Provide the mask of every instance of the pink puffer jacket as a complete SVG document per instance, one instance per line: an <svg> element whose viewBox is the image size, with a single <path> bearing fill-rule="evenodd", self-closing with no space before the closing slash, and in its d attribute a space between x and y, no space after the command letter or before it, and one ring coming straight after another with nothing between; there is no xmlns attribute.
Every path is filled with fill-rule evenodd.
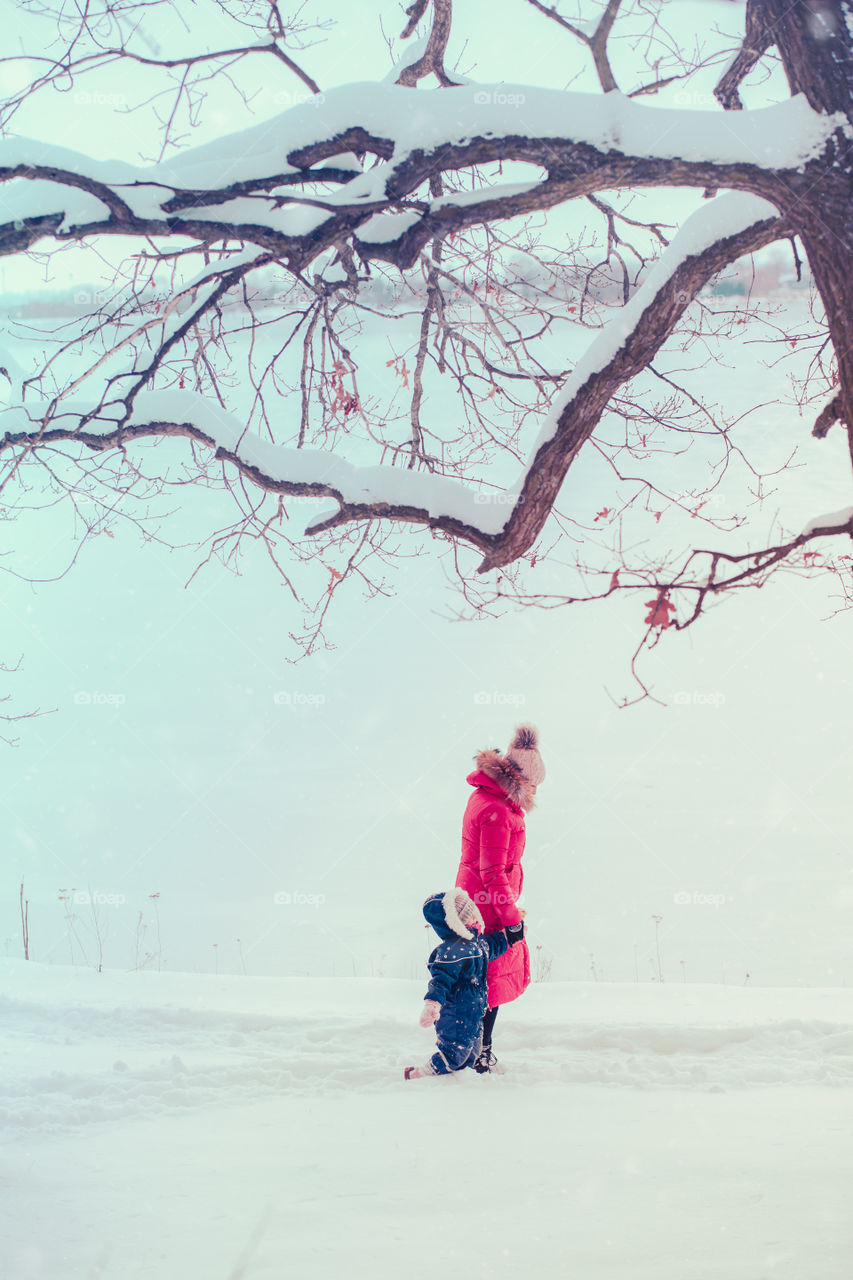
<svg viewBox="0 0 853 1280"><path fill-rule="evenodd" d="M463 817L462 854L455 884L466 890L480 909L487 932L518 923L521 917L515 904L523 885L522 857L525 845L525 811L533 806L533 792L526 779L496 751L484 751L476 758L476 770L466 780L475 789L469 800ZM530 983L530 960L526 941L521 941L488 965L488 1004L492 1007L515 1000Z"/></svg>

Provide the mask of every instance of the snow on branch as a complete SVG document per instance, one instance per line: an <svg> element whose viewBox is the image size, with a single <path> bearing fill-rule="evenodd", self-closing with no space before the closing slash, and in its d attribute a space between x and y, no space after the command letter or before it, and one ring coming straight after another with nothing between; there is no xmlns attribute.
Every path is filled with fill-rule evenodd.
<svg viewBox="0 0 853 1280"><path fill-rule="evenodd" d="M814 112L802 95L772 107L737 114L660 108L639 104L617 92L600 95L562 92L523 85L467 85L428 92L394 84L347 85L310 99L269 120L149 167L97 160L39 140L11 136L0 141L0 178L6 222L0 229L0 255L23 251L45 235L82 238L94 235L190 235L207 244L234 235L272 250L300 267L343 235L354 235L361 254L410 266L427 240L457 228L546 207L600 188L621 185L682 185L731 187L769 196L778 173L800 169L819 154L843 118ZM499 160L516 160L540 166L547 176L514 192L485 187L466 203L407 197L441 171L468 168ZM327 161L368 153L380 161L363 172ZM392 222L390 239L376 215L398 216L405 209L409 220L404 231ZM361 242L356 232L368 222L370 228Z"/></svg>
<svg viewBox="0 0 853 1280"><path fill-rule="evenodd" d="M74 440L96 452L153 436L185 436L211 447L218 459L230 462L261 488L270 492L331 498L354 519L389 518L431 525L485 548L490 541L486 525L490 509L479 504L479 495L456 480L400 467L356 466L334 453L321 450L294 448L272 443L248 431L240 420L213 401L188 390L148 390L136 395L131 415L122 415L120 403L105 407L98 416L89 416L67 401L48 419L38 423L34 416L47 406L9 408L0 413L0 450L46 444L59 440Z"/></svg>
<svg viewBox="0 0 853 1280"><path fill-rule="evenodd" d="M596 427L610 399L619 386L638 375L650 363L700 289L725 265L787 234L785 221L767 201L739 193L728 193L701 208L688 219L636 293L589 347L553 402L534 448L534 457L516 489L516 502L501 536L481 567L482 572L511 562L529 549L541 532L571 464Z"/></svg>
<svg viewBox="0 0 853 1280"><path fill-rule="evenodd" d="M357 466L333 452L289 447L260 438L213 401L187 390L156 390L152 384L164 350L230 282L206 274L199 285L200 299L190 317L169 321L157 356L146 370L112 376L99 406L75 404L72 396L50 404L19 403L0 413L0 448L30 447L58 439L75 440L95 451L115 447L144 436L183 435L206 444L264 490L331 497L337 510L305 530L309 535L364 519L383 519L424 524L470 543L485 553L481 572L507 563L521 556L541 533L568 470L619 386L640 372L664 342L701 287L723 266L787 233L786 223L766 200L732 192L704 205L688 219L635 295L597 337L569 377L548 414L527 466L511 493L493 498L450 478L399 466ZM252 263L243 260L230 272L230 280L239 279ZM116 389L129 378L133 385L123 393Z"/></svg>
<svg viewBox="0 0 853 1280"><path fill-rule="evenodd" d="M845 532L853 534L853 506L841 510L815 517L806 524L801 533L801 538L836 534L840 532Z"/></svg>

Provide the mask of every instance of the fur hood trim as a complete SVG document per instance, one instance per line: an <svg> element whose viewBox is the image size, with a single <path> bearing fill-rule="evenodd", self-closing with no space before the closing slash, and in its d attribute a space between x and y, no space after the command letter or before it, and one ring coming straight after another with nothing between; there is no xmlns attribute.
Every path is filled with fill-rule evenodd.
<svg viewBox="0 0 853 1280"><path fill-rule="evenodd" d="M480 752L475 758L476 768L498 784L508 797L525 812L529 812L534 806L534 793L532 785L524 776L519 767L512 761L503 756L495 748Z"/></svg>
<svg viewBox="0 0 853 1280"><path fill-rule="evenodd" d="M456 938L474 940L476 933L463 922L463 917L476 926L478 933L484 932L484 923L481 913L465 890L457 886L446 892L438 892L431 895L424 903L423 910L424 917L444 942Z"/></svg>
<svg viewBox="0 0 853 1280"><path fill-rule="evenodd" d="M455 887L445 893L442 899L442 904L447 925L454 933L461 937L469 940L475 937L474 933L464 924L457 910L457 895L464 895L464 899L469 897L464 890ZM481 913L472 904L471 905L476 914L475 919L479 922L480 932L484 931Z"/></svg>

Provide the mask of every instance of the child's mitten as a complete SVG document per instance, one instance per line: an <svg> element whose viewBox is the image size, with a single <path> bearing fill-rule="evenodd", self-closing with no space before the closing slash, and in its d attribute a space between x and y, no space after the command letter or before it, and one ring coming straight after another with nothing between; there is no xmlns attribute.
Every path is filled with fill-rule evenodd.
<svg viewBox="0 0 853 1280"><path fill-rule="evenodd" d="M524 922L522 921L517 924L506 927L504 931L508 941L511 946L522 940L524 936Z"/></svg>
<svg viewBox="0 0 853 1280"><path fill-rule="evenodd" d="M428 1027L432 1025L437 1019L441 1009L441 1004L433 1000L426 1000L419 1021L421 1026Z"/></svg>

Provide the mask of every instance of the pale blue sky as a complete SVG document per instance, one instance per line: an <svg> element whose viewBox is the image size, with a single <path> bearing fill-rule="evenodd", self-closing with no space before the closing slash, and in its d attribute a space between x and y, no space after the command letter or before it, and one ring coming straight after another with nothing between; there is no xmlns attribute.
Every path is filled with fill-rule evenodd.
<svg viewBox="0 0 853 1280"><path fill-rule="evenodd" d="M467 624L447 620L457 602L440 563L423 558L405 565L391 599L342 598L329 623L334 650L292 667L289 635L300 619L260 555L248 555L240 578L211 566L185 590L198 557L141 543L128 528L89 544L71 575L36 588L9 577L2 581L3 656L25 655L23 671L8 682L17 708L56 707L54 714L20 725L21 747L4 751L0 795L7 843L6 876L0 888L0 937L18 953L17 886L26 877L34 956L66 963L71 953L57 892L72 886L125 898L102 909L108 965L132 966L139 909L154 929L148 894L159 891L162 941L169 968L212 969L240 970L238 936L249 971L412 974L422 962L421 900L454 877L466 773L477 748L506 745L514 724L527 718L539 725L548 776L529 824L528 883L531 941L555 957L554 976L589 977L590 954L608 979L649 978L654 914L661 915L664 976L708 981L849 982L849 920L853 888L847 793L850 618L823 621L833 607L822 585L792 578L724 604L695 631L663 642L645 668L661 701L618 712L609 697L631 692L627 661L643 630L636 599ZM749 422L747 441L766 459L797 446L807 467L788 474L760 517L767 529L777 505L790 525L850 503L849 467L840 433L814 443L806 420L771 406ZM461 26L478 39L476 76L562 84L574 50L526 6L509 6L526 38L513 37L511 58L492 4L461 3ZM307 53L302 60L324 85L350 76L357 41L359 76L384 75L388 63L362 16L346 42ZM14 524L19 571L48 576L64 561L69 531L57 513ZM778 388L752 350L740 350L720 373L736 399ZM127 153L127 118L100 111L83 122L97 154ZM179 534L224 522L228 510L221 496L198 494L180 518ZM592 462L574 474L563 496L569 505L605 501ZM736 5L670 6L681 23L697 12L734 23ZM54 140L80 147L80 117L51 119Z"/></svg>

